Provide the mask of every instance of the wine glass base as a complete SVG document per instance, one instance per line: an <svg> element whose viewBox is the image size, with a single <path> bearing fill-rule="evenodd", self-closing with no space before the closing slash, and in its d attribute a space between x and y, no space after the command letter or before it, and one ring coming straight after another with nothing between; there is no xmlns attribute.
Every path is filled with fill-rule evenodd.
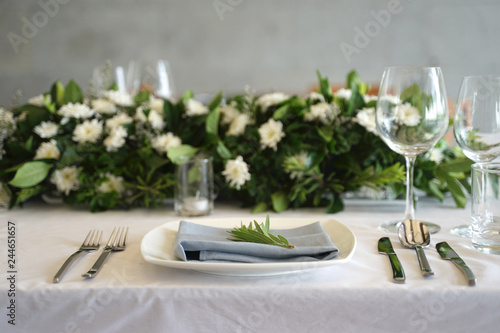
<svg viewBox="0 0 500 333"><path fill-rule="evenodd" d="M451 229L450 232L451 234L465 238L471 238L471 233L470 226L466 225L461 225Z"/></svg>
<svg viewBox="0 0 500 333"><path fill-rule="evenodd" d="M386 233L390 233L397 234L399 225L402 221L386 221L379 225L378 228L381 231ZM438 225L430 222L422 221L423 224L428 228L429 232L429 233L434 234L440 231L441 227Z"/></svg>

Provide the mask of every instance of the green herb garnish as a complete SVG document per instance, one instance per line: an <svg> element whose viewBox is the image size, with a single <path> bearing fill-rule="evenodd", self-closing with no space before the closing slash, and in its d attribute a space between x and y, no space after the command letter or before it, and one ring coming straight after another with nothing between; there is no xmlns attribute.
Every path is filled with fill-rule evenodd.
<svg viewBox="0 0 500 333"><path fill-rule="evenodd" d="M288 240L284 237L280 235L275 235L270 233L269 230L270 224L269 219L269 215L267 215L265 223L260 224L254 220L252 226L252 221L247 227L242 222L240 228L236 227L232 230L228 231L232 236L231 240L238 241L258 243L279 246L287 248L295 248L295 246L289 244Z"/></svg>

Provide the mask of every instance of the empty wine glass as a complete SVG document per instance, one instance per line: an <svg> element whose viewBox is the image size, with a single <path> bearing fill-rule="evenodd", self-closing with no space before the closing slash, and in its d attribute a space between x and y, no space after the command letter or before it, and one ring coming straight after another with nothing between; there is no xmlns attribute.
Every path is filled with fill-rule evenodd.
<svg viewBox="0 0 500 333"><path fill-rule="evenodd" d="M470 76L463 78L457 101L454 122L454 135L457 143L468 158L480 165L491 161L500 155L500 77L486 76ZM463 237L470 237L470 230L468 225L461 225L456 227L452 228L451 233Z"/></svg>
<svg viewBox="0 0 500 333"><path fill-rule="evenodd" d="M114 77L118 90L122 93L130 95L135 95L139 91L140 87L141 77L141 73L140 62L135 60L130 60L127 66L116 66L114 70Z"/></svg>
<svg viewBox="0 0 500 333"><path fill-rule="evenodd" d="M141 90L148 90L157 97L172 100L175 98L175 87L172 72L168 61L164 60L159 60L155 61L143 61L141 68Z"/></svg>
<svg viewBox="0 0 500 333"><path fill-rule="evenodd" d="M388 221L381 224L378 228L385 232L396 232L399 224L405 219L415 219L415 214L413 196L413 174L414 164L417 156L434 146L445 133L448 127L448 108L447 97L442 73L440 67L387 67L384 71L380 86L376 112L376 121L378 132L383 141L395 152L404 155L406 162L406 170L407 180L405 218L397 221ZM439 231L440 227L434 223L424 222L431 233Z"/></svg>

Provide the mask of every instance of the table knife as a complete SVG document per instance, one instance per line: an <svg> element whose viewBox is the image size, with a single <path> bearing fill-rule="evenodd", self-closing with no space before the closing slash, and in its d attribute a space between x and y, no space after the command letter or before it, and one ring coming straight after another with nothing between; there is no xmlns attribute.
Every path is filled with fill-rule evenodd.
<svg viewBox="0 0 500 333"><path fill-rule="evenodd" d="M405 274L402 266L392 246L390 239L387 237L381 237L378 243L378 251L383 254L387 254L390 260L391 265L393 272L393 276L394 282L399 283L405 283Z"/></svg>
<svg viewBox="0 0 500 333"><path fill-rule="evenodd" d="M435 245L438 252L443 259L450 260L460 269L465 276L468 281L469 286L475 286L476 279L473 273L470 269L454 250L451 248L447 242L441 242Z"/></svg>

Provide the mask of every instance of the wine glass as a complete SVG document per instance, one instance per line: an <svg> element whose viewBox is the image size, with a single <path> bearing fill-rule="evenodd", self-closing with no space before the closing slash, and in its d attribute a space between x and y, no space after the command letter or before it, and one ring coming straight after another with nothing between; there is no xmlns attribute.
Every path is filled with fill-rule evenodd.
<svg viewBox="0 0 500 333"><path fill-rule="evenodd" d="M129 62L127 67L121 66L117 66L114 71L115 76L114 79L119 91L125 94L134 95L139 91L140 87L140 81L141 73L140 62L133 60Z"/></svg>
<svg viewBox="0 0 500 333"><path fill-rule="evenodd" d="M500 155L500 77L486 76L471 76L463 78L457 101L454 122L454 135L457 143L467 157L473 161L480 165L491 161ZM451 233L463 237L470 237L470 229L468 225L461 225L456 227L452 228Z"/></svg>
<svg viewBox="0 0 500 333"><path fill-rule="evenodd" d="M157 97L168 99L173 101L175 96L175 86L170 65L168 61L162 59L155 61L143 61L141 68L141 90L148 90Z"/></svg>
<svg viewBox="0 0 500 333"><path fill-rule="evenodd" d="M384 71L381 82L376 111L376 121L378 132L383 141L395 152L404 155L406 162L406 176L407 180L405 219L415 219L415 214L413 196L413 173L415 161L418 155L433 147L447 131L449 119L447 97L442 73L440 67L387 67ZM378 228L385 232L396 232L398 227L401 221L388 221L381 224ZM439 231L440 227L434 223L424 222L432 234Z"/></svg>

